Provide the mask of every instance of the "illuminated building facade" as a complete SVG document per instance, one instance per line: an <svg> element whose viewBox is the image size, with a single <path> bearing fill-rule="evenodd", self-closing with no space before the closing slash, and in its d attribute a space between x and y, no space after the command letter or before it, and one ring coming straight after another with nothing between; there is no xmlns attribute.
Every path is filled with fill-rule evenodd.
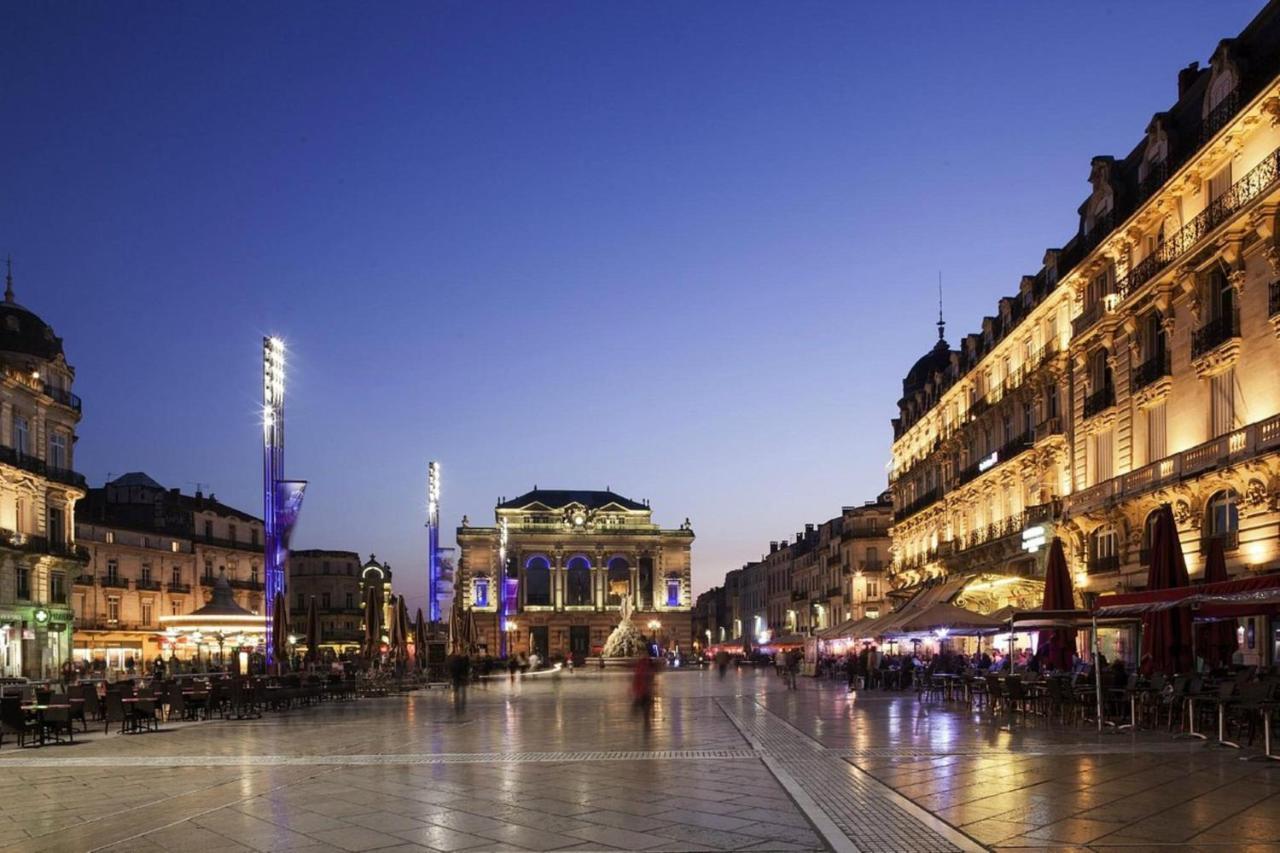
<svg viewBox="0 0 1280 853"><path fill-rule="evenodd" d="M1178 74L1179 99L1169 110L1154 115L1141 142L1123 159L1095 158L1090 178L1094 189L1081 210L1100 233L1068 282L1075 306L1070 351L1072 449L1064 533L1089 591L1142 587L1155 508L1171 503L1194 580L1210 539L1223 539L1232 575L1275 569L1280 563L1277 535L1280 470L1280 216L1280 8L1271 3L1237 38L1220 41L1206 69L1193 64ZM1244 650L1254 664L1280 652L1280 634Z"/></svg>
<svg viewBox="0 0 1280 853"><path fill-rule="evenodd" d="M73 657L86 661L101 660L108 667L121 670L131 657L137 664L171 652L184 659L194 656L195 648L167 643L161 632L161 617L189 614L211 601L213 588L220 577L225 579L237 606L251 613L263 613L263 521L218 501L215 495L184 495L177 489L168 489L143 472L130 472L88 492L77 508L76 536L89 561L74 578L71 598L75 621Z"/></svg>
<svg viewBox="0 0 1280 853"><path fill-rule="evenodd" d="M1280 328L1280 243L1276 243L1280 190L1280 6L1271 3L1237 38L1221 41L1205 69L1194 64L1178 73L1176 103L1150 120L1144 138L1125 158L1093 157L1077 231L1061 249L1050 249L1038 274L1023 278L1017 295L1000 300L998 312L953 350L942 340L908 372L894 428L891 481L895 504L893 583L906 591L938 578L957 583L956 602L986 612L1004 604L1037 605L1044 550L1034 546L1057 534L1067 542L1078 582L1087 592L1143 585L1152 509L1172 503L1192 570L1207 539L1223 537L1234 574L1276 566L1277 495L1280 491L1280 384L1276 384Z"/></svg>
<svg viewBox="0 0 1280 853"><path fill-rule="evenodd" d="M75 507L85 493L85 478L72 469L77 425L81 416L81 401L71 390L76 371L65 360L62 341L44 321L15 301L11 269L0 309L0 676L37 678L55 676L71 654L72 618L70 598L71 580L82 572L85 557L75 540Z"/></svg>
<svg viewBox="0 0 1280 853"><path fill-rule="evenodd" d="M379 604L382 610L382 618L381 622L384 627L384 633L388 631L391 623L392 571L389 563L382 563L376 560L376 555L371 554L370 558L359 568L359 586L357 603L364 601L367 589L372 588L377 592ZM365 626L362 613L359 625L362 638Z"/></svg>
<svg viewBox="0 0 1280 853"><path fill-rule="evenodd" d="M287 565L291 632L301 638L306 635L308 607L314 598L321 634L321 647L331 649L338 653L358 650L363 638L362 626L364 615L361 591L362 566L358 553L349 551L312 549L300 549L290 551Z"/></svg>
<svg viewBox="0 0 1280 853"><path fill-rule="evenodd" d="M476 611L480 645L493 654L503 646L500 628L505 627L510 650L521 654L536 651L542 655L596 655L617 622L622 597L630 595L634 606L632 619L641 632L669 648L691 649L692 632L690 578L693 532L687 521L677 529L663 529L653 522L650 507L608 491L572 491L536 489L496 506L494 527L472 527L466 520L456 533L460 553L454 594L463 596L463 606ZM501 611L506 603L506 625L502 626ZM506 526L506 544L503 550L501 529Z"/></svg>

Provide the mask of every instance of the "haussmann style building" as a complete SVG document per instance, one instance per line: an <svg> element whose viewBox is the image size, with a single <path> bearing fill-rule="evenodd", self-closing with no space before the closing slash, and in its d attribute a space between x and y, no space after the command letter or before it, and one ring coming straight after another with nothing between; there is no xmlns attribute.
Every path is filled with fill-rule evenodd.
<svg viewBox="0 0 1280 853"><path fill-rule="evenodd" d="M1176 101L1151 117L1135 147L1123 156L1094 156L1077 230L1061 247L1046 251L1043 265L954 349L942 340L908 372L895 421L891 479L895 506L893 580L905 597L927 586L946 585L945 598L979 611L1040 604L1045 540L1064 538L1082 595L1143 587L1154 509L1167 502L1174 510L1193 581L1204 566L1201 555L1215 537L1224 541L1232 575L1274 571L1280 564L1280 284L1280 4L1270 3L1238 37L1221 40L1205 68L1194 63L1176 74ZM1247 664L1280 661L1280 624L1261 616L1240 619ZM1108 652L1131 655L1133 642L1118 638Z"/></svg>
<svg viewBox="0 0 1280 853"><path fill-rule="evenodd" d="M78 501L86 494L85 478L73 470L76 427L81 417L81 401L71 390L76 371L65 360L62 341L42 319L16 302L10 269L0 310L0 676L42 678L57 676L70 657L72 630L70 586L85 564L85 552L76 545L74 520Z"/></svg>
<svg viewBox="0 0 1280 853"><path fill-rule="evenodd" d="M675 529L663 529L653 522L650 506L611 492L535 489L519 497L497 503L493 527L473 527L465 520L457 530L459 553L455 594L463 595L463 606L475 611L480 644L490 655L499 653L499 632L506 627L510 649L516 653L596 655L618 622L620 605L625 596L633 602L632 621L645 636L654 638L663 648L691 649L692 630L690 580L693 531L687 521ZM507 598L507 624L502 626L500 612L504 590ZM505 567L499 557L505 528Z"/></svg>

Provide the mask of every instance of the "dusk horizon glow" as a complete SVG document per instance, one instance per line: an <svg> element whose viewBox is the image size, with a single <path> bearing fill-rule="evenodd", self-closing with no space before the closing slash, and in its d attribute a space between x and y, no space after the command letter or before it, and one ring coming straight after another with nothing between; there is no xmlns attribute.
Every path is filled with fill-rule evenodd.
<svg viewBox="0 0 1280 853"><path fill-rule="evenodd" d="M606 489L649 504L664 528L692 520L694 594L796 532L882 493L902 376L936 341L937 279L942 274L947 338L953 346L1074 232L1092 155L1124 156L1141 140L1147 119L1175 101L1177 71L1247 24L1259 2L1021 8L1010 18L932 2L909 10L847 4L764 5L410 4L295 6L26 6L7 10L9 41L0 57L5 206L0 216L0 253L13 255L16 298L61 335L84 407L75 464L93 486L130 471L261 514L261 336L279 334L287 344L286 475L310 482L292 546L351 550L389 562L411 611L426 604L427 462L441 462L443 544L465 514L473 525L492 525L495 502L533 489Z"/></svg>

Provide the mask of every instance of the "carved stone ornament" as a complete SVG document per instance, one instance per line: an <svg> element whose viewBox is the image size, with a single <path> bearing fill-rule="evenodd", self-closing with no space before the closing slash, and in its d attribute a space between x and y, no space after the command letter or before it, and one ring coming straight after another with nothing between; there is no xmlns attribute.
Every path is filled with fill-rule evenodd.
<svg viewBox="0 0 1280 853"><path fill-rule="evenodd" d="M1198 378L1203 379L1218 374L1235 365L1239 360L1241 352L1241 342L1239 338L1233 339L1210 350L1193 359L1191 365Z"/></svg>
<svg viewBox="0 0 1280 853"><path fill-rule="evenodd" d="M1230 285L1238 296L1243 296L1245 285L1247 278L1247 272L1243 269L1233 269L1227 273L1227 278Z"/></svg>
<svg viewBox="0 0 1280 853"><path fill-rule="evenodd" d="M1270 241L1263 249L1263 255L1270 266L1273 275L1280 276L1280 247L1277 246L1274 241Z"/></svg>
<svg viewBox="0 0 1280 853"><path fill-rule="evenodd" d="M1184 500L1176 500L1172 507L1175 520L1179 527L1185 527L1193 522L1193 516L1188 502Z"/></svg>
<svg viewBox="0 0 1280 853"><path fill-rule="evenodd" d="M1242 503L1250 510L1258 511L1266 509L1269 502L1267 486L1259 479L1250 479L1245 490Z"/></svg>
<svg viewBox="0 0 1280 853"><path fill-rule="evenodd" d="M1262 113L1269 118L1272 127L1280 127L1280 96L1272 96L1262 103L1261 108Z"/></svg>

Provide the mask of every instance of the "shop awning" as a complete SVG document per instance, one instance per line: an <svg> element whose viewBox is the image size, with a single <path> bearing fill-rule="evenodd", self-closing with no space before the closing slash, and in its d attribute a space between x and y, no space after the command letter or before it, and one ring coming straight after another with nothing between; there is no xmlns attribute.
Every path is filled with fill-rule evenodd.
<svg viewBox="0 0 1280 853"><path fill-rule="evenodd" d="M1112 616L1142 614L1184 606L1226 605L1266 607L1280 603L1280 572L1194 586L1116 594L1100 596L1093 612L1099 616Z"/></svg>
<svg viewBox="0 0 1280 853"><path fill-rule="evenodd" d="M1007 627L1005 623L986 615L967 610L948 603L938 601L910 615L886 633L891 636L919 635L945 631L952 636L973 636L996 633Z"/></svg>
<svg viewBox="0 0 1280 853"><path fill-rule="evenodd" d="M1087 627L1091 621L1091 612L1086 610L1047 610L1021 611L1011 608L1004 608L990 615L998 619L1007 626L1012 626L1014 631L1030 631L1043 629L1074 628Z"/></svg>
<svg viewBox="0 0 1280 853"><path fill-rule="evenodd" d="M961 591L969 580L965 578L958 578L922 589L896 610L865 625L860 626L854 639L878 639L896 632L901 633L900 626L904 623L936 603L947 603Z"/></svg>
<svg viewBox="0 0 1280 853"><path fill-rule="evenodd" d="M874 616L847 620L836 626L817 632L816 636L821 640L855 639L862 637L861 630L877 621L882 617Z"/></svg>

